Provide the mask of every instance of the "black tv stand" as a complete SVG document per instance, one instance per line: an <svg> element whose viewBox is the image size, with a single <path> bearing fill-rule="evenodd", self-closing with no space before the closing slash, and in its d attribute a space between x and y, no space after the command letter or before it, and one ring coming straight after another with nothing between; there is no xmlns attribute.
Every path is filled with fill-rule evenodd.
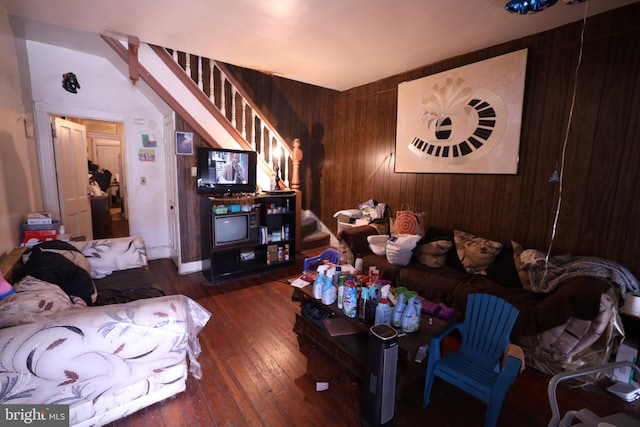
<svg viewBox="0 0 640 427"><path fill-rule="evenodd" d="M225 193L221 196L206 195L200 198L202 274L212 283L216 283L233 278L261 272L272 269L293 265L295 261L296 245L296 227L297 195L295 191L273 195L269 194ZM221 205L237 205L241 205L241 212L258 212L260 230L259 242L240 243L221 247L215 245L213 240L214 236L213 230L215 218L225 214L216 212Z"/></svg>

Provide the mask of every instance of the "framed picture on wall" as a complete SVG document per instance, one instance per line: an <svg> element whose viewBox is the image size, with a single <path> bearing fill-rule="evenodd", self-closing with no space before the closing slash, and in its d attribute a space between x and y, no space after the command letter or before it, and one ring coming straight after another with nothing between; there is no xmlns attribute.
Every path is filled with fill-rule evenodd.
<svg viewBox="0 0 640 427"><path fill-rule="evenodd" d="M412 173L517 174L527 54L527 48L503 55L411 81L401 83L398 87L398 105L395 172Z"/></svg>
<svg viewBox="0 0 640 427"><path fill-rule="evenodd" d="M186 132L176 131L176 154L181 155L193 155L194 150L193 133L191 132Z"/></svg>

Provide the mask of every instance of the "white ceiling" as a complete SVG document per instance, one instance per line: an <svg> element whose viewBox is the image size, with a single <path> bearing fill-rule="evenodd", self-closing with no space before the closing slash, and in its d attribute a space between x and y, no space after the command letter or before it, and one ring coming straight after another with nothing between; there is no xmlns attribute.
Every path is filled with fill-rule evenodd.
<svg viewBox="0 0 640 427"><path fill-rule="evenodd" d="M566 4L564 0L536 14L519 15L506 12L505 0L181 0L1 0L0 5L11 15L27 22L24 36L28 39L53 38L51 28L63 27L92 33L116 36L137 36L141 41L275 74L282 77L337 90L344 90L459 55L543 31L582 19L586 6L589 16L635 2L640 0L590 0L586 3ZM39 28L48 28L46 33L38 34Z"/></svg>

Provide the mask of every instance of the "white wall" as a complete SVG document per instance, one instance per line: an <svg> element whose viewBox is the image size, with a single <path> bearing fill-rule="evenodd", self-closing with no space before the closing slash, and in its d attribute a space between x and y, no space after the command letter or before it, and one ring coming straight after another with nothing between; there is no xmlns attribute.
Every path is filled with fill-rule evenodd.
<svg viewBox="0 0 640 427"><path fill-rule="evenodd" d="M136 86L107 60L102 57L34 41L26 41L33 97L37 111L70 116L123 122L125 131L124 152L126 159L128 187L125 192L128 199L130 235L143 235L150 259L170 256L167 201L163 119L163 113L141 93ZM155 149L155 162L144 162L139 160L139 151L142 147L142 134L154 134L159 145ZM62 86L63 74L73 72L77 77L80 88L76 94L65 91ZM141 185L141 178L146 179L146 185Z"/></svg>
<svg viewBox="0 0 640 427"><path fill-rule="evenodd" d="M36 154L34 136L27 137L26 128L33 129L33 121L29 106L25 108L21 91L23 79L27 77L19 71L19 56L6 12L0 6L0 57L2 61L0 76L0 257L18 245L21 235L21 225L27 212L40 208L39 179L37 164L33 160Z"/></svg>

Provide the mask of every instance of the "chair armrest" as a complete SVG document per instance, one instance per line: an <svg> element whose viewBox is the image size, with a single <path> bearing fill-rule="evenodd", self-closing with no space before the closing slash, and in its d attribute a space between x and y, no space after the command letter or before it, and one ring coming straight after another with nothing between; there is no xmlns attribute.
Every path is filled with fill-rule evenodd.
<svg viewBox="0 0 640 427"><path fill-rule="evenodd" d="M437 360L441 358L441 349L442 341L455 330L461 331L460 330L461 323L457 322L454 322L445 327L442 331L433 336L430 341L429 353L434 355L434 360Z"/></svg>
<svg viewBox="0 0 640 427"><path fill-rule="evenodd" d="M520 371L522 365L521 360L517 357L512 355L508 355L504 361L504 363L496 381L495 388L498 389L506 390L510 385L514 383L517 375Z"/></svg>
<svg viewBox="0 0 640 427"><path fill-rule="evenodd" d="M515 344L509 344L505 349L502 358L502 364L506 364L508 357L512 357L518 359L520 362L520 369L519 367L520 372L523 372L525 367L525 358L523 349L519 346Z"/></svg>

